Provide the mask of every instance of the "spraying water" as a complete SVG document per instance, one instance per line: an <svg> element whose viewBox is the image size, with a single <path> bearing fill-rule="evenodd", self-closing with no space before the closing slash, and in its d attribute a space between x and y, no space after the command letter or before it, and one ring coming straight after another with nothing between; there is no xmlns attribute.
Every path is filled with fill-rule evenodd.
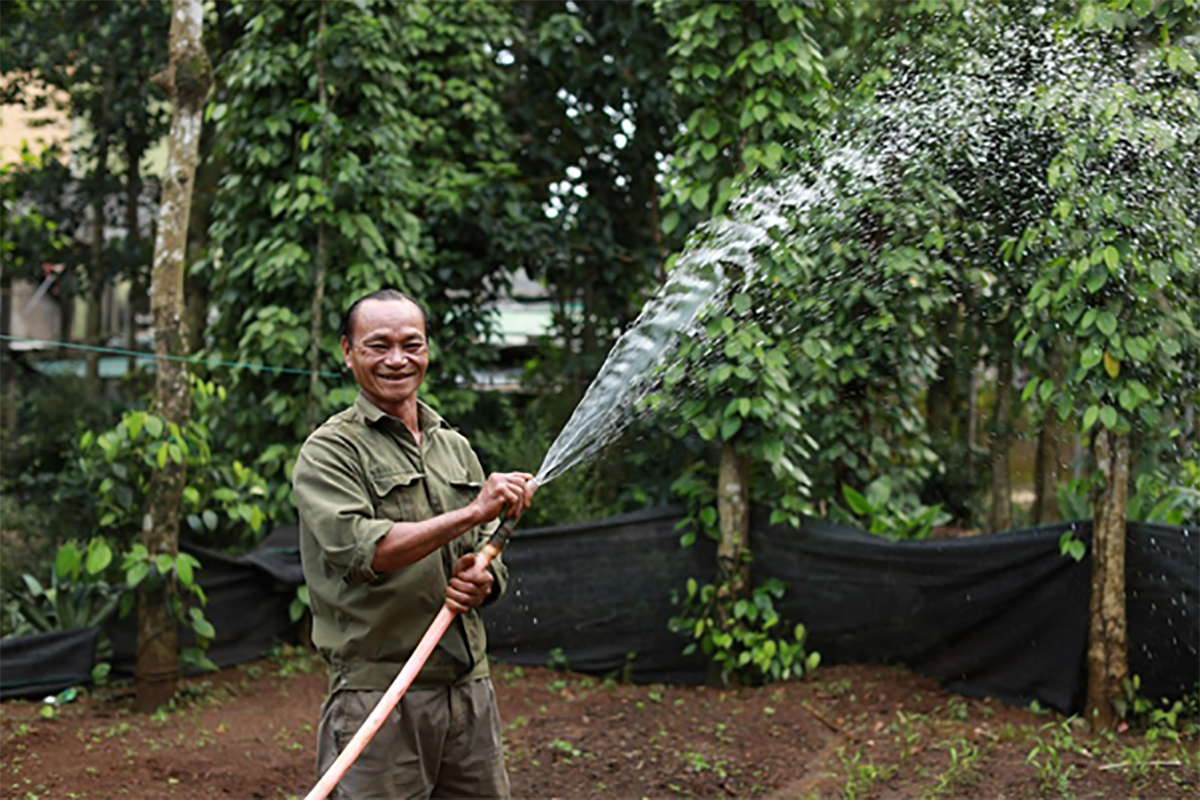
<svg viewBox="0 0 1200 801"><path fill-rule="evenodd" d="M706 313L720 310L736 291L763 280L759 262L783 240L791 253L814 259L831 238L871 242L880 230L855 230L862 207L854 199L870 194L886 201L918 207L926 201L904 183L921 184L926 173L937 175L931 165L955 164L960 173L951 177L947 195L976 230L1020 230L1034 218L1046 215L1045 166L1033 145L1060 120L1104 126L1103 110L1095 108L1097 92L1119 84L1123 77L1106 67L1104 53L1057 40L1051 32L1022 32L965 56L958 71L929 75L916 66L898 73L884 97L865 112L837 119L812 147L816 159L773 183L752 188L733 204L729 218L710 222L692 237L666 282L616 343L577 408L545 456L536 478L543 485L611 443L635 420L682 342L703 337ZM1195 112L1184 110L1177 125L1163 118L1142 122L1139 130L1128 132L1131 147L1151 153L1195 141ZM865 258L862 276L824 273L824 284L795 283L810 297L832 296L856 280L891 281L886 267ZM1135 174L1119 193L1147 204L1185 202ZM909 230L911 248L925 249L921 229ZM902 218L895 227L902 231L911 221ZM706 343L717 359L719 343ZM827 314L828 303L809 314ZM897 271L897 281L916 280ZM997 206L993 194L1009 198Z"/></svg>
<svg viewBox="0 0 1200 801"><path fill-rule="evenodd" d="M771 213L767 197L776 191L768 186L745 198L736 209L744 213L707 226L703 243L684 252L666 283L646 305L633 324L621 335L569 420L548 451L535 478L542 486L573 466L585 460L621 434L637 416L638 403L656 387L656 368L666 365L685 337L696 333L705 310L711 308L728 292L730 274L752 276L756 262L754 252L771 243L770 228L784 221L778 213Z"/></svg>

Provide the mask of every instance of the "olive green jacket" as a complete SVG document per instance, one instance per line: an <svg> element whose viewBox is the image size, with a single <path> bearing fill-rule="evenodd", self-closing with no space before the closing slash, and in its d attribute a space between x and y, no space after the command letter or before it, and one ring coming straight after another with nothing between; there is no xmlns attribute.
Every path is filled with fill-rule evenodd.
<svg viewBox="0 0 1200 801"><path fill-rule="evenodd" d="M478 495L486 476L468 441L425 404L419 402L420 446L401 421L382 412L360 393L354 405L328 419L302 446L292 478L299 515L301 557L313 614L313 642L330 666L330 692L340 689L385 690L400 671L443 604L452 566L460 556L481 546L495 526L478 527L413 564L382 574L372 570L376 545L396 521L418 522L466 505ZM414 686L442 686L488 676L485 628L478 609L456 617L414 682ZM496 581L489 603L504 592L508 574L499 558L490 565Z"/></svg>

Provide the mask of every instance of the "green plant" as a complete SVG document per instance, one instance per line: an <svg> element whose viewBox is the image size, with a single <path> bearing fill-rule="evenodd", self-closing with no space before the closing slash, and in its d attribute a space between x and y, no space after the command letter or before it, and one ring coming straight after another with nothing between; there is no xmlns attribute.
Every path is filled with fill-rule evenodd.
<svg viewBox="0 0 1200 801"><path fill-rule="evenodd" d="M1162 739L1180 742L1182 736L1194 736L1200 728L1200 721L1197 717L1197 705L1200 700L1200 692L1172 702L1165 698L1156 703L1142 696L1140 676L1136 674L1122 682L1122 695L1114 700L1114 706L1121 718L1145 729L1146 740L1153 742Z"/></svg>
<svg viewBox="0 0 1200 801"><path fill-rule="evenodd" d="M97 537L82 548L74 539L64 543L56 552L49 583L44 585L36 576L26 573L21 576L22 590L6 590L5 618L6 633L17 634L68 630L92 627L100 628L119 609L126 587L106 581L105 574L113 559L113 552L107 541ZM99 684L106 680L112 666L107 660L111 656L112 645L102 630L97 643L97 662L92 671L93 682Z"/></svg>
<svg viewBox="0 0 1200 801"><path fill-rule="evenodd" d="M130 539L140 530L141 518L152 474L170 462L188 464L188 482L183 491L183 518L193 535L206 545L224 548L253 546L267 519L263 509L267 494L266 482L253 471L235 460L225 464L213 460L208 426L204 422L225 398L224 388L207 381L193 380L192 391L195 414L183 427L142 409L126 412L116 426L102 433L85 432L80 439L75 481L83 482L96 494L95 531Z"/></svg>
<svg viewBox="0 0 1200 801"><path fill-rule="evenodd" d="M684 655L694 654L698 648L719 671L722 682L727 683L734 679L751 684L800 678L816 669L820 661L819 653L806 653L804 646L806 631L802 623L788 630L775 608L775 601L783 597L785 589L784 583L774 578L749 592L749 597L735 597L728 583L700 585L695 579L688 579L686 597L682 600L683 613L671 619L669 626L672 632L689 634L694 641L685 646Z"/></svg>
<svg viewBox="0 0 1200 801"><path fill-rule="evenodd" d="M573 759L579 758L585 755L583 751L569 741L561 739L557 739L548 744L552 750L565 755L564 761L568 763Z"/></svg>
<svg viewBox="0 0 1200 801"><path fill-rule="evenodd" d="M1064 721L1046 724L1040 728L1036 743L1027 756L1026 763L1035 766L1040 787L1045 794L1057 793L1063 799L1071 797L1070 785L1076 771L1075 765L1064 763L1063 754L1078 752L1081 748L1075 740L1072 730L1072 719Z"/></svg>
<svg viewBox="0 0 1200 801"><path fill-rule="evenodd" d="M289 605L289 618L292 623L298 623L307 611L311 611L311 601L308 586L303 584L296 588L295 595Z"/></svg>
<svg viewBox="0 0 1200 801"><path fill-rule="evenodd" d="M979 782L978 764L980 753L978 747L967 739L960 737L953 741L940 744L947 749L949 758L947 769L938 776L936 787L930 792L930 797L940 797L958 787L973 786Z"/></svg>
<svg viewBox="0 0 1200 801"><path fill-rule="evenodd" d="M547 662L547 667L553 670L565 672L570 670L568 659L562 647L553 647L549 652Z"/></svg>
<svg viewBox="0 0 1200 801"><path fill-rule="evenodd" d="M112 585L102 577L113 560L113 551L105 539L96 537L83 550L74 539L59 547L54 561L49 584L45 585L34 576L27 573L22 576L24 592L9 591L21 615L34 631L60 631L102 625L118 608L123 587Z"/></svg>
<svg viewBox="0 0 1200 801"><path fill-rule="evenodd" d="M914 495L904 494L893 495L892 480L887 476L880 476L867 485L862 494L847 484L842 486L843 495L852 512L848 514L835 504L833 516L852 523L864 523L870 533L896 540L927 540L935 527L948 523L952 516L943 510L940 504L925 506Z"/></svg>
<svg viewBox="0 0 1200 801"><path fill-rule="evenodd" d="M847 753L844 746L837 750L837 755L845 773L845 783L842 795L843 799L858 799L873 796L876 783L890 779L898 769L894 764L880 768L868 756L864 762L862 752L856 751L851 755Z"/></svg>
<svg viewBox="0 0 1200 801"><path fill-rule="evenodd" d="M121 568L125 574L127 586L132 592L145 582L152 586L166 581L169 588L169 602L172 613L181 625L191 630L195 635L196 645L182 648L178 656L184 664L207 670L218 670L217 665L208 658L206 650L215 634L215 629L204 615L202 607L207 603L206 595L196 579L195 571L200 568L200 562L189 554L181 552L174 555L162 553L152 555L142 543L136 543L123 557ZM122 616L128 613L136 599L135 593L131 592L122 597ZM200 606L189 604L187 596L192 596Z"/></svg>

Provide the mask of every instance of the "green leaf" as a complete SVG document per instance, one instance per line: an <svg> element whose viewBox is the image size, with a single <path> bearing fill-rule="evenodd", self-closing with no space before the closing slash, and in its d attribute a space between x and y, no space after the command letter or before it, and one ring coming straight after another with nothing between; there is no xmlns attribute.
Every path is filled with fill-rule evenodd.
<svg viewBox="0 0 1200 801"><path fill-rule="evenodd" d="M720 130L720 121L714 117L708 117L701 126L701 132L704 137L708 139L712 139L716 137Z"/></svg>
<svg viewBox="0 0 1200 801"><path fill-rule="evenodd" d="M160 554L155 557L155 565L160 575L165 576L169 574L174 565L174 558L168 554Z"/></svg>
<svg viewBox="0 0 1200 801"><path fill-rule="evenodd" d="M1106 336L1110 336L1117 330L1118 322L1116 317L1111 311L1105 310L1098 315L1096 323L1099 330Z"/></svg>
<svg viewBox="0 0 1200 801"><path fill-rule="evenodd" d="M216 632L212 624L201 616L194 616L191 623L192 627L196 634L209 640L215 638ZM191 612L199 612L200 610L193 608Z"/></svg>
<svg viewBox="0 0 1200 801"><path fill-rule="evenodd" d="M202 514L203 523L209 531L216 531L219 523L219 517L215 512L207 508Z"/></svg>
<svg viewBox="0 0 1200 801"><path fill-rule="evenodd" d="M1107 405L1100 410L1100 421L1107 429L1113 429L1117 426L1118 414L1115 408Z"/></svg>
<svg viewBox="0 0 1200 801"><path fill-rule="evenodd" d="M1080 358L1081 365L1085 370L1089 369L1099 363L1103 357L1103 349L1097 345L1090 345L1082 351Z"/></svg>
<svg viewBox="0 0 1200 801"><path fill-rule="evenodd" d="M738 432L742 425L742 418L734 416L725 418L721 426L721 438L726 441L730 440Z"/></svg>
<svg viewBox="0 0 1200 801"><path fill-rule="evenodd" d="M145 562L138 561L128 567L126 571L126 584L131 588L135 588L146 578L149 573L149 565Z"/></svg>
<svg viewBox="0 0 1200 801"><path fill-rule="evenodd" d="M175 569L180 581L186 586L191 586L194 582L194 574L191 560L184 554L180 554L176 557L175 564Z"/></svg>
<svg viewBox="0 0 1200 801"><path fill-rule="evenodd" d="M93 539L89 545L86 566L87 572L93 576L100 574L111 564L113 557L112 550L104 539Z"/></svg>
<svg viewBox="0 0 1200 801"><path fill-rule="evenodd" d="M1098 406L1092 405L1085 412L1082 421L1082 431L1085 432L1091 429L1100 415L1100 410Z"/></svg>
<svg viewBox="0 0 1200 801"><path fill-rule="evenodd" d="M75 578L79 575L82 557L74 541L69 541L61 546L56 553L54 567L56 576L63 580Z"/></svg>
<svg viewBox="0 0 1200 801"><path fill-rule="evenodd" d="M871 508L863 495L848 485L843 485L842 489L844 497L851 508L857 515L866 516L870 514Z"/></svg>
<svg viewBox="0 0 1200 801"><path fill-rule="evenodd" d="M145 427L147 431L153 438L160 438L164 429L164 424L162 419L155 415L147 415L145 422Z"/></svg>
<svg viewBox="0 0 1200 801"><path fill-rule="evenodd" d="M142 429L145 421L145 413L141 412L129 413L125 421L129 434L131 440L136 440Z"/></svg>
<svg viewBox="0 0 1200 801"><path fill-rule="evenodd" d="M1104 249L1104 260L1110 271L1115 272L1119 265L1119 252L1114 246L1110 245Z"/></svg>

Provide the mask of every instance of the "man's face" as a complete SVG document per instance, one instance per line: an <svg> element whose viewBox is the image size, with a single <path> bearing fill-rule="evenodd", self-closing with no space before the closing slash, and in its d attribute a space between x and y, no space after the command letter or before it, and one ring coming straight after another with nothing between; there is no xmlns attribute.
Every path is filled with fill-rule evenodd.
<svg viewBox="0 0 1200 801"><path fill-rule="evenodd" d="M424 319L418 307L409 301L372 299L362 302L355 311L350 339L343 338L342 343L345 364L352 372L363 393L381 410L398 417L401 407L413 400L425 376L429 360Z"/></svg>

